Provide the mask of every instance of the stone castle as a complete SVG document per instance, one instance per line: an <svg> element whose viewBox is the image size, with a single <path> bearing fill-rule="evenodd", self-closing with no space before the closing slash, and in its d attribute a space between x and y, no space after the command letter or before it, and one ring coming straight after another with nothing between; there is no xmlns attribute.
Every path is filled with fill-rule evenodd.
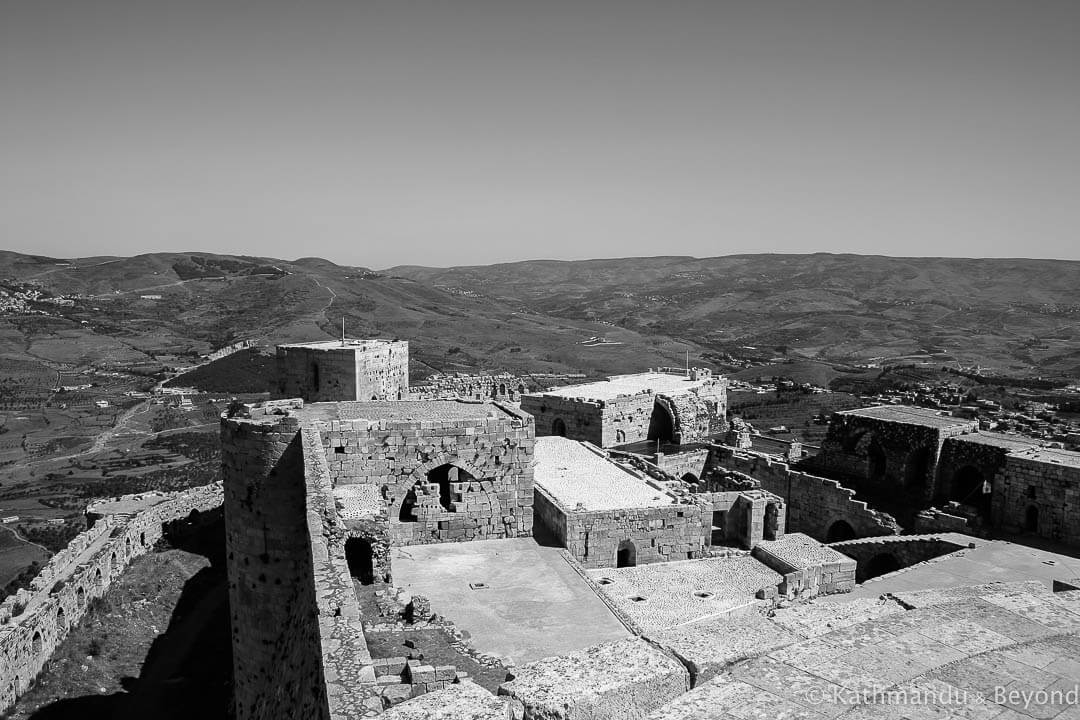
<svg viewBox="0 0 1080 720"><path fill-rule="evenodd" d="M939 667L964 667L969 658L1080 631L1080 580L1018 554L1008 573L980 557L1003 551L980 538L1002 530L1080 546L1071 503L1080 489L1080 455L978 430L974 423L915 408L879 407L836 413L820 452L762 452L728 422L726 381L705 369L662 369L554 388L509 375L444 377L421 392L409 386L407 342L345 340L280 347L277 400L235 408L221 420L222 479L237 718L519 718L743 718L752 707L816 718L818 710L793 696L793 687L844 686L848 677L922 683ZM510 667L504 683L484 690L456 665L434 664L416 647L412 628L445 632L463 654ZM866 655L833 660L853 631L879 638L882 647L921 628L927 633L884 654L923 654L901 671ZM46 657L63 633L34 633L0 607L7 657ZM913 510L910 518L884 512L863 498L891 497ZM41 667L23 663L7 698L9 703ZM1064 645L1024 647L1052 659L1068 654ZM161 510L132 527L152 533L160 533ZM892 595L873 591L896 575L907 579ZM32 609L55 619L57 608L41 597ZM846 710L822 707L822 720ZM191 503L176 499L172 517ZM967 628L951 641L953 622ZM453 624L459 615L472 641Z"/></svg>

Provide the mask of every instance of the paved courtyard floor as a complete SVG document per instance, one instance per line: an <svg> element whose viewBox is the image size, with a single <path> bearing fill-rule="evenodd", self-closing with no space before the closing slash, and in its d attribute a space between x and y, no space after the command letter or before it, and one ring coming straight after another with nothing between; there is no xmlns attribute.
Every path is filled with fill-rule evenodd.
<svg viewBox="0 0 1080 720"><path fill-rule="evenodd" d="M433 611L452 620L460 630L470 633L470 644L480 652L508 657L518 664L565 653L601 642L626 638L631 635L587 584L564 559L559 548L542 546L531 538L409 546L392 549L393 582L413 594L429 597ZM474 583L485 583L484 589L470 589Z"/></svg>

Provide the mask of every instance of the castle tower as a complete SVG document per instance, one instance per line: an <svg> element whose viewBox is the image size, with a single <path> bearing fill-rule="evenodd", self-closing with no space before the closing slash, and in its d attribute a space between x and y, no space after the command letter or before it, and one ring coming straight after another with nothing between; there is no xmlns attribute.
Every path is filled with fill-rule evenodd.
<svg viewBox="0 0 1080 720"><path fill-rule="evenodd" d="M306 402L364 401L373 400L400 400L409 393L409 354L407 341L391 341L374 339L360 340L344 339L340 340L278 345L277 350L277 366L278 376L274 392L275 398L301 398Z"/></svg>

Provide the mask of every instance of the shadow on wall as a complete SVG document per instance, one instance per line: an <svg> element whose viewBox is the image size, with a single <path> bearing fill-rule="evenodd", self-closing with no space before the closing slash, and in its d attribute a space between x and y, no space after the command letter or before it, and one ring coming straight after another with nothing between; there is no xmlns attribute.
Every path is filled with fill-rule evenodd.
<svg viewBox="0 0 1080 720"><path fill-rule="evenodd" d="M103 696L96 694L58 700L39 709L29 716L31 720L174 720L197 718L201 720L228 720L233 717L231 684L232 668L232 647L230 634L227 583L224 564L204 568L188 579L174 608L167 629L155 638L142 664L138 678L126 677L118 679L125 691ZM211 547L213 538L220 537L223 546L223 524L219 522L205 525L201 534L186 533L185 541ZM57 651L60 655L68 643L87 644L88 637L76 630ZM205 555L213 561L214 551ZM107 662L108 653L103 653L102 659Z"/></svg>

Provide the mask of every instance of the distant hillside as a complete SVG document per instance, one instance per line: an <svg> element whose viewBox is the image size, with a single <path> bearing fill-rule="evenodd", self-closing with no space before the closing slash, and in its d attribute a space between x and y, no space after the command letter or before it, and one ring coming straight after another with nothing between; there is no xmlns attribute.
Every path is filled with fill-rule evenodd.
<svg viewBox="0 0 1080 720"><path fill-rule="evenodd" d="M573 262L541 261L443 269L403 266L385 271L453 292L466 291L560 318L599 320L644 333L659 332L690 339L712 350L748 354L798 356L844 362L875 360L930 360L934 362L991 365L1001 371L1080 377L1080 263L1052 260L947 259L818 254L812 255L744 255L699 259L687 257L632 258Z"/></svg>
<svg viewBox="0 0 1080 720"><path fill-rule="evenodd" d="M429 283L308 257L296 261L199 253L162 253L123 258L63 259L0 252L0 288L12 297L43 293L50 296L7 304L0 312L0 357L28 358L82 366L124 367L153 360L184 365L205 352L251 337L269 346L279 342L313 340L339 336L343 315L349 336L405 337L411 341L412 370L417 379L431 373L499 369L540 372L629 372L653 365L683 363L687 349L695 359L705 350L693 342L678 342L660 332L618 328L587 320L554 317L496 299L479 297L468 291L437 288ZM582 342L603 335L612 344L588 346Z"/></svg>
<svg viewBox="0 0 1080 720"><path fill-rule="evenodd" d="M349 335L409 338L416 379L430 373L499 369L600 374L632 371L659 364L682 365L688 350L693 363L721 364L725 360L822 360L829 363L912 362L992 366L997 373L1080 377L1080 262L903 258L845 255L746 255L712 258L666 257L581 261L540 261L442 269L406 266L378 272L310 257L297 260L192 253L161 253L122 258L61 259L0 252L0 336L0 357L27 358L78 365L125 366L152 361L181 364L240 339L255 338L265 345L338 336L343 315ZM235 370L257 381L258 364ZM32 291L41 297L14 301Z"/></svg>

